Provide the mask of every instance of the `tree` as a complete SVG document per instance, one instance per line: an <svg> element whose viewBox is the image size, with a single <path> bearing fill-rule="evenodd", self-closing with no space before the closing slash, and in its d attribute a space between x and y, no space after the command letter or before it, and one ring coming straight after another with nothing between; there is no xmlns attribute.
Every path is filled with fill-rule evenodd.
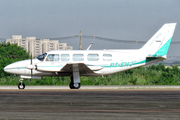
<svg viewBox="0 0 180 120"><path fill-rule="evenodd" d="M4 72L3 68L7 65L12 63L18 61L30 58L29 54L24 48L17 45L18 44L12 44L3 42L1 43L0 44L0 77L9 76L11 75L9 74L5 72Z"/></svg>

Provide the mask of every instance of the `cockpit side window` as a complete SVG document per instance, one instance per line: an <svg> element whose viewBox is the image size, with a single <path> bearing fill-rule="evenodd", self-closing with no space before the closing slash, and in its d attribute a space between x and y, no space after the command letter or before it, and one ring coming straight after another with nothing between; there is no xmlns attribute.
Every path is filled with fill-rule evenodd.
<svg viewBox="0 0 180 120"><path fill-rule="evenodd" d="M49 54L46 59L46 61L59 61L59 54Z"/></svg>
<svg viewBox="0 0 180 120"><path fill-rule="evenodd" d="M36 58L39 59L37 60L43 61L45 58L47 54L48 53L44 53Z"/></svg>

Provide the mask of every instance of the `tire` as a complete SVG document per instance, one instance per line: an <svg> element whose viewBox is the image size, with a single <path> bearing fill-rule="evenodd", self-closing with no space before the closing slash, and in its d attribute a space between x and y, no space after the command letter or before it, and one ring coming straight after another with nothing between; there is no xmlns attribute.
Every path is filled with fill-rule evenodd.
<svg viewBox="0 0 180 120"><path fill-rule="evenodd" d="M69 85L70 89L78 89L82 86L80 85L82 84L78 83L75 84L71 82Z"/></svg>
<svg viewBox="0 0 180 120"><path fill-rule="evenodd" d="M75 89L73 87L73 83L71 82L69 85L70 89Z"/></svg>
<svg viewBox="0 0 180 120"><path fill-rule="evenodd" d="M23 82L21 86L21 83L19 83L18 86L19 89L25 89L25 84Z"/></svg>
<svg viewBox="0 0 180 120"><path fill-rule="evenodd" d="M81 85L79 84L81 83L76 83L78 84L73 84L74 89L79 89Z"/></svg>

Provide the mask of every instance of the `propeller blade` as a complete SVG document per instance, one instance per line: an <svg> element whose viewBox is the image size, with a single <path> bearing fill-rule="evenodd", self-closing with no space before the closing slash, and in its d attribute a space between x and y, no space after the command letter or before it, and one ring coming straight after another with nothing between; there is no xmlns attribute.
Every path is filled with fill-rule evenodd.
<svg viewBox="0 0 180 120"><path fill-rule="evenodd" d="M33 73L33 69L31 69L31 74L30 85L31 83L32 75ZM31 66L33 64L32 61L32 52L31 55Z"/></svg>
<svg viewBox="0 0 180 120"><path fill-rule="evenodd" d="M31 54L31 66L32 64L32 52Z"/></svg>
<svg viewBox="0 0 180 120"><path fill-rule="evenodd" d="M32 76L33 72L33 69L31 69L31 74L30 85L31 83Z"/></svg>

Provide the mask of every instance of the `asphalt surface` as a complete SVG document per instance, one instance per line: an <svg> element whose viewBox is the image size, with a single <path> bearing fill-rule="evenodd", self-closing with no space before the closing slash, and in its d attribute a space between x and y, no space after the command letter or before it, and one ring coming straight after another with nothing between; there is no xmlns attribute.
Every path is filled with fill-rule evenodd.
<svg viewBox="0 0 180 120"><path fill-rule="evenodd" d="M0 89L0 120L61 120L121 120L180 120L180 89L114 89L81 89L77 90L61 89L55 89L47 90L37 89L35 90L29 89L22 90Z"/></svg>

